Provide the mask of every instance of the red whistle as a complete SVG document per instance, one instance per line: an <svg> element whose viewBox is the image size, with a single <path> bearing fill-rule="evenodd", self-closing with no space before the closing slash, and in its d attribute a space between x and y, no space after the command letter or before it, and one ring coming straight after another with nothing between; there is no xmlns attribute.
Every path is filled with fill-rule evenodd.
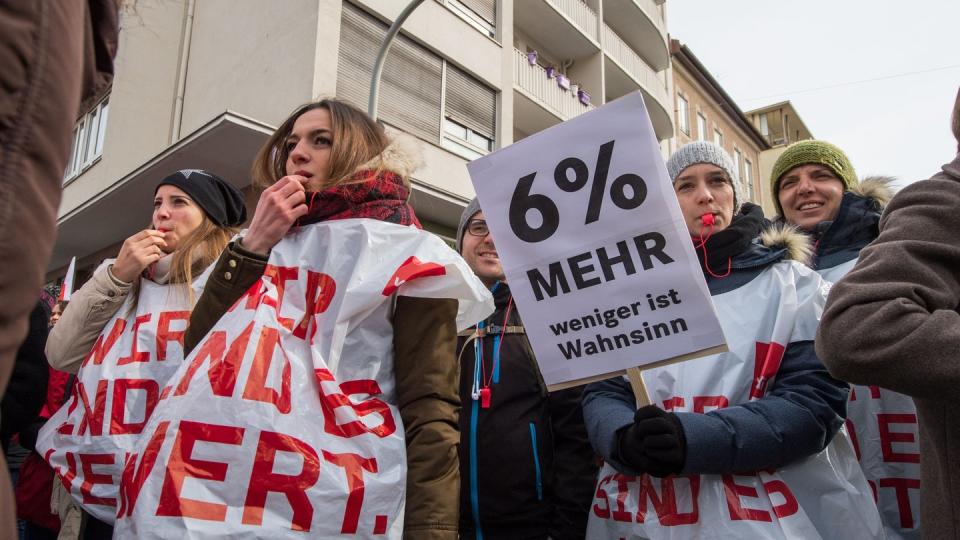
<svg viewBox="0 0 960 540"><path fill-rule="evenodd" d="M481 408L486 409L490 408L491 400L491 390L488 388L481 388L480 391Z"/></svg>
<svg viewBox="0 0 960 540"><path fill-rule="evenodd" d="M703 225L708 226L713 226L715 223L715 218L713 214L711 213L707 213L701 216L701 218Z"/></svg>

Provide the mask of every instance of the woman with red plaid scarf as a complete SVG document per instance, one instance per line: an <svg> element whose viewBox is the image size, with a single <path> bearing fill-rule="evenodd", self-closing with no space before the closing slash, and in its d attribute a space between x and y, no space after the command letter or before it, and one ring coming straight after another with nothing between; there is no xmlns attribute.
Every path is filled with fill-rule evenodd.
<svg viewBox="0 0 960 540"><path fill-rule="evenodd" d="M411 174L421 163L403 139L389 140L382 127L357 108L336 100L324 100L299 107L284 121L259 152L253 167L254 184L263 190L248 231L242 238L228 245L193 312L185 338L185 348L192 349L240 297L264 275L271 249L283 242L291 242L287 234L307 225L359 218L421 228L408 201ZM397 295L391 321L397 403L405 430L407 475L403 538L457 539L459 477L458 472L458 365L455 359L457 300L424 298ZM371 260L383 260L362 242L353 253L343 253L344 260L367 257Z"/></svg>

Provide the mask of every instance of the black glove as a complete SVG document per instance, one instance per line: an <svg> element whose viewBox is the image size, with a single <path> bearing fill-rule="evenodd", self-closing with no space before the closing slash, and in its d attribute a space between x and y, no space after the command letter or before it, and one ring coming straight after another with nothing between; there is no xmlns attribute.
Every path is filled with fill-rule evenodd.
<svg viewBox="0 0 960 540"><path fill-rule="evenodd" d="M662 477L679 473L682 469L686 456L686 441L681 422L676 414L665 411L652 404L641 408L636 411L633 423L618 432L618 459L640 473L648 473L653 476Z"/></svg>

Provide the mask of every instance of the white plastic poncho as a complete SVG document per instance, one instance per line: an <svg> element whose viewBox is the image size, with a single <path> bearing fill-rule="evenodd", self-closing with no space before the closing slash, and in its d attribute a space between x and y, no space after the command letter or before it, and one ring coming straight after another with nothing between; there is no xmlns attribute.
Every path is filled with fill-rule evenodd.
<svg viewBox="0 0 960 540"><path fill-rule="evenodd" d="M601 469L588 524L588 539L672 539L847 539L884 538L877 510L846 434L841 430L823 452L778 469L747 474L673 476L661 479L644 474L638 478L621 474L607 464ZM713 297L730 352L645 371L643 377L651 402L674 411L701 412L758 399L771 384L786 346L793 341L813 340L826 296L826 284L817 274L796 262L781 262L766 269L747 285ZM766 362L756 363L757 350L765 351Z"/></svg>
<svg viewBox="0 0 960 540"><path fill-rule="evenodd" d="M127 454L133 450L159 398L160 391L183 361L183 336L190 317L189 296L182 285L162 285L141 277L136 309L132 309L134 297L129 296L103 330L81 366L69 401L50 418L41 430L36 445L37 452L44 457L57 473L70 493L84 509L101 521L112 523L115 518L121 476ZM191 285L195 298L199 296L212 268L212 264Z"/></svg>
<svg viewBox="0 0 960 540"><path fill-rule="evenodd" d="M366 219L351 219L309 225L289 235L272 250L266 273L217 323L170 379L134 453L126 463L115 531L118 536L134 538L228 537L235 538L332 538L382 535L396 539L402 536L406 478L405 436L395 397L392 320L394 295L459 299L458 328L464 328L493 312L492 298L463 260L437 237L417 229Z"/></svg>
<svg viewBox="0 0 960 540"><path fill-rule="evenodd" d="M888 540L920 539L921 535L920 512L920 491L921 479L918 424L915 404L910 396L875 386L852 385L846 426L865 476L877 502ZM857 262L853 260L818 272L827 281L836 282L849 272Z"/></svg>

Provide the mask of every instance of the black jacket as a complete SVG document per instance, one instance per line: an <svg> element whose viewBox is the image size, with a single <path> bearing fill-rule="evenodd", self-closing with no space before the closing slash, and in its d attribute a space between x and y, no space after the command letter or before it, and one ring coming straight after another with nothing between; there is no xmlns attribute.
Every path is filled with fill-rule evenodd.
<svg viewBox="0 0 960 540"><path fill-rule="evenodd" d="M37 417L45 402L48 377L48 366L44 350L47 334L47 324L49 316L45 306L39 301L30 314L28 333L17 352L12 374L5 393L0 404L0 440L5 451L10 438L32 424Z"/></svg>
<svg viewBox="0 0 960 540"><path fill-rule="evenodd" d="M597 466L585 430L580 402L582 387L548 393L525 333L501 333L510 300L509 287L501 281L493 290L497 311L481 325L492 331L481 340L459 337L458 348L461 368L460 391L463 407L460 417L461 442L460 446L461 496L460 528L461 538L475 538L478 525L485 539L580 539L584 537L588 510L592 499ZM490 384L490 408L483 408L471 391L475 377ZM508 326L516 327L522 324L515 305L511 305ZM476 372L477 346L482 345L481 373ZM502 335L498 363L494 353Z"/></svg>

